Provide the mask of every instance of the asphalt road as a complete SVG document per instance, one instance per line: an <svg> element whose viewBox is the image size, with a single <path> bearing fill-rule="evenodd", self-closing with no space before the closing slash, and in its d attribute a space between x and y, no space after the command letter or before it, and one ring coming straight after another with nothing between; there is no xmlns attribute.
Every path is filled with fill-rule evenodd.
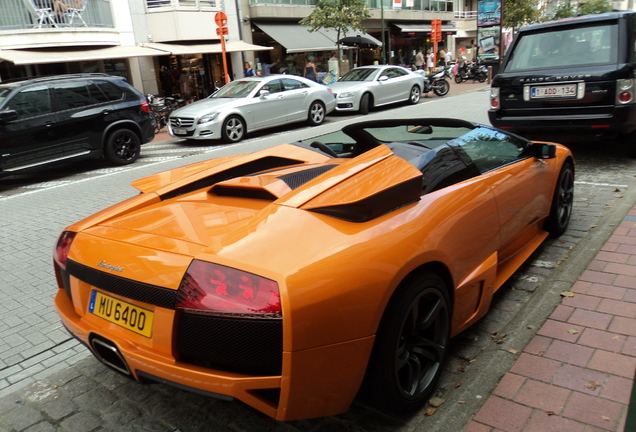
<svg viewBox="0 0 636 432"><path fill-rule="evenodd" d="M460 432L516 357L509 350L520 350L559 303L559 293L589 260L597 245L609 231L636 187L636 160L625 158L621 144L609 142L571 143L577 162L577 172L574 210L570 227L563 237L548 240L499 292L488 315L454 339L437 394L445 401L433 415L388 416L357 403L345 414L333 417L280 424L237 402L222 402L161 386L143 386L125 379L102 366L62 328L52 304L55 286L51 263L51 254L55 238L64 227L88 215L138 193L128 184L134 179L160 171L218 156L254 151L284 142L300 140L336 130L358 117L334 115L323 125L313 128L302 126L283 128L253 135L241 143L230 145L211 143L188 145L176 140L156 141L143 146L141 160L131 166L114 169L94 160L75 167L59 168L34 175L0 178L0 287L3 297L0 310L0 431L16 429L87 431L166 431L175 426L183 432L212 431L403 431ZM371 112L364 120L392 117L455 117L487 124L488 91L465 84L452 84L454 95L424 98L417 106L399 106ZM15 410L17 400L23 409Z"/></svg>

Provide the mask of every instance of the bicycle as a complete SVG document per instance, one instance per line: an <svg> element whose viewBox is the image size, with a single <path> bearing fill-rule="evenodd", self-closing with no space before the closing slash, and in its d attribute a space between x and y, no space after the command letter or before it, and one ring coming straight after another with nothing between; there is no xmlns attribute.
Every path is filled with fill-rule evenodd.
<svg viewBox="0 0 636 432"><path fill-rule="evenodd" d="M152 118L155 134L159 133L168 123L169 115L176 109L184 105L186 101L173 97L161 97L148 94L147 96L151 109L150 113Z"/></svg>

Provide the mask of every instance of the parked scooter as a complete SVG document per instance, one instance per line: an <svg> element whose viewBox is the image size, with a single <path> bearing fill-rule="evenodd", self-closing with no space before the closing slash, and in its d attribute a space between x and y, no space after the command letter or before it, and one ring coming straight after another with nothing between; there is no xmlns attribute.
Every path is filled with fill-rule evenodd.
<svg viewBox="0 0 636 432"><path fill-rule="evenodd" d="M480 65L475 62L469 62L465 61L460 64L457 72L455 76L455 83L461 83L472 79L473 81L486 82L488 74L487 69L484 65Z"/></svg>
<svg viewBox="0 0 636 432"><path fill-rule="evenodd" d="M446 73L446 69L442 69L438 71L428 74L423 70L416 71L422 74L424 85L422 93L423 95L432 91L438 96L443 96L447 94L450 90L450 86L449 82L445 79Z"/></svg>

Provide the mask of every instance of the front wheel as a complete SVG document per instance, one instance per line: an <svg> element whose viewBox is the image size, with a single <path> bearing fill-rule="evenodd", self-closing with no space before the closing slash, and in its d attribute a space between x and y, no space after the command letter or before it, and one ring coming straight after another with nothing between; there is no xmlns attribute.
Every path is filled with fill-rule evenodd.
<svg viewBox="0 0 636 432"><path fill-rule="evenodd" d="M418 408L425 403L433 392L441 372L449 341L452 315L447 285L437 273L425 272L410 279L392 298L383 316L376 338L365 380L365 385L369 390L365 392L371 403L382 409L394 412L406 412Z"/></svg>
<svg viewBox="0 0 636 432"><path fill-rule="evenodd" d="M485 82L487 79L487 75L481 74L478 77L478 81L481 83Z"/></svg>
<svg viewBox="0 0 636 432"><path fill-rule="evenodd" d="M461 73L457 73L459 74L455 75L455 79L454 77L455 82L459 84L463 82L463 79Z"/></svg>
<svg viewBox="0 0 636 432"><path fill-rule="evenodd" d="M112 165L125 165L130 164L136 161L140 154L140 139L136 133L129 129L118 129L109 135L104 148L104 156Z"/></svg>
<svg viewBox="0 0 636 432"><path fill-rule="evenodd" d="M421 96L421 92L420 88L416 85L414 85L411 90L409 96L408 103L412 105L413 105L417 104L420 100Z"/></svg>
<svg viewBox="0 0 636 432"><path fill-rule="evenodd" d="M555 189L550 212L544 224L544 229L552 235L559 236L565 232L568 226L573 207L574 185L574 169L572 163L568 161L563 166L559 175Z"/></svg>
<svg viewBox="0 0 636 432"><path fill-rule="evenodd" d="M450 84L445 79L441 79L434 83L434 84L433 88L434 92L437 96L444 96L449 93L450 88Z"/></svg>
<svg viewBox="0 0 636 432"><path fill-rule="evenodd" d="M359 113L365 115L369 113L370 109L370 97L368 93L365 93L361 98L360 102Z"/></svg>
<svg viewBox="0 0 636 432"><path fill-rule="evenodd" d="M315 101L310 106L308 116L308 124L312 126L316 126L321 124L325 118L326 112L325 108L321 102Z"/></svg>
<svg viewBox="0 0 636 432"><path fill-rule="evenodd" d="M223 141L227 143L235 143L241 140L244 136L246 127L244 121L240 117L236 116L230 116L224 121L221 132Z"/></svg>

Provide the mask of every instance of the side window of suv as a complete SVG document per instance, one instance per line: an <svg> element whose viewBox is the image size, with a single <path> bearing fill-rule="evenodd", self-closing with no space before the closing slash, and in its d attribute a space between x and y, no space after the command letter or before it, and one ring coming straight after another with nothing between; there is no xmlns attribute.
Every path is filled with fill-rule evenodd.
<svg viewBox="0 0 636 432"><path fill-rule="evenodd" d="M66 82L55 84L54 91L61 108L59 109L64 110L78 108L90 105L96 103L91 100L88 90L86 81L73 81L71 82Z"/></svg>
<svg viewBox="0 0 636 432"><path fill-rule="evenodd" d="M124 93L121 88L114 84L110 82L106 81L94 81L98 88L102 91L109 101L118 101L123 99Z"/></svg>
<svg viewBox="0 0 636 432"><path fill-rule="evenodd" d="M11 99L6 105L6 109L11 110L15 110L18 114L17 120L20 120L41 115L49 114L52 112L50 95L48 86L44 85L25 88L22 90Z"/></svg>

